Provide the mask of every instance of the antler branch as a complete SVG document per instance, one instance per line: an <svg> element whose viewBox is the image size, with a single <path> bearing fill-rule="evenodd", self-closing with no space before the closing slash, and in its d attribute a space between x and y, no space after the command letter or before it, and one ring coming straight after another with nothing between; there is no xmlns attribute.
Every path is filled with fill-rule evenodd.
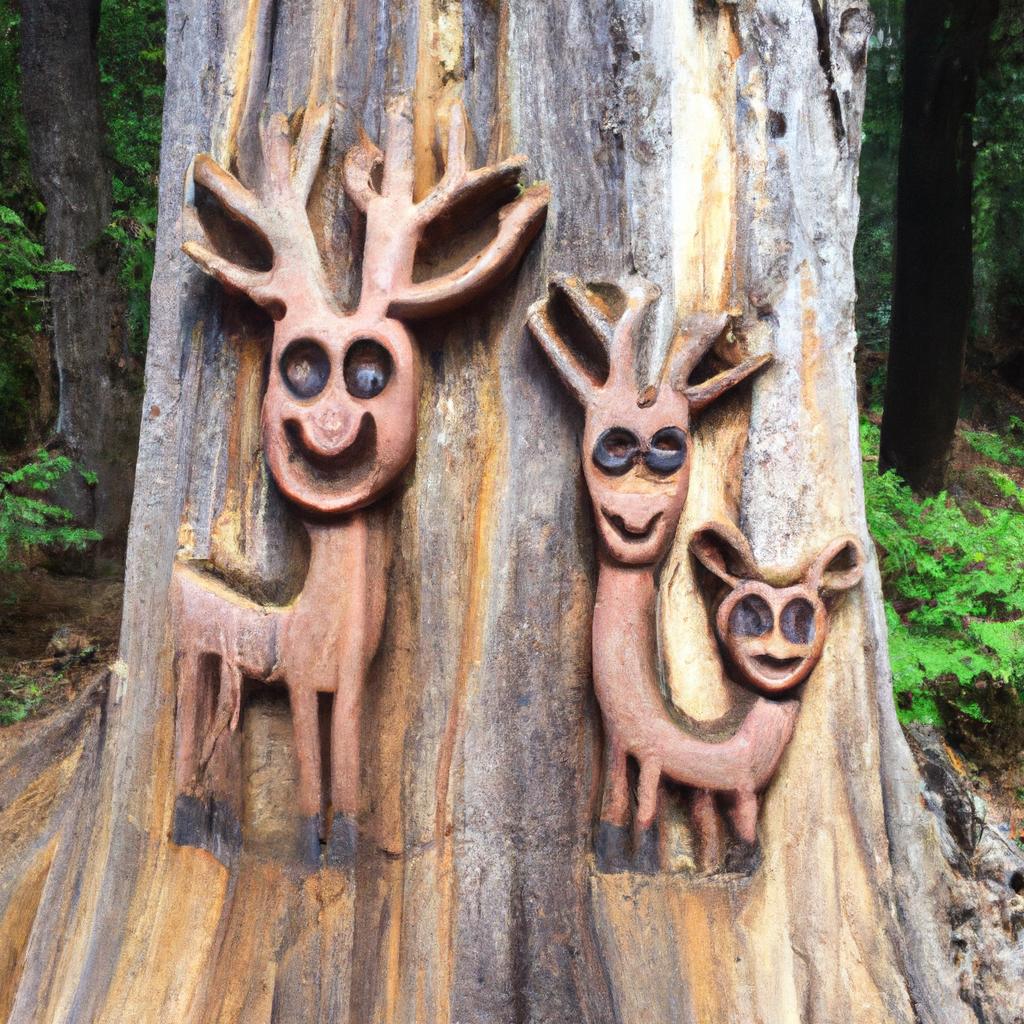
<svg viewBox="0 0 1024 1024"><path fill-rule="evenodd" d="M467 171L465 113L460 103L452 106L448 131L445 172L435 188L418 203L414 202L413 120L409 98L403 97L390 104L387 114L387 143L383 153L364 136L345 156L344 178L347 195L367 217L367 239L386 240L390 273L381 273L382 260L372 262L364 257L364 294L382 291L388 315L409 319L442 314L473 299L510 272L541 227L551 192L546 184L533 185L499 211L498 233L477 254L453 271L428 281L413 283L411 279L415 250L426 228L435 221L509 192L518 183L527 159L515 155L498 164ZM374 176L383 168L380 190L374 186Z"/></svg>
<svg viewBox="0 0 1024 1024"><path fill-rule="evenodd" d="M306 205L320 165L331 122L330 108L312 106L305 111L298 140L293 146L288 121L281 113L270 118L261 134L263 173L259 188L249 189L205 153L195 157L192 176L197 183L210 191L227 215L251 228L270 246L273 262L269 271L252 270L215 253L205 243L186 242L181 248L205 271L226 286L243 293L279 317L294 303L332 304Z"/></svg>
<svg viewBox="0 0 1024 1024"><path fill-rule="evenodd" d="M722 335L729 323L730 315L724 314L697 314L686 320L679 334L675 351L670 357L669 382L674 389L685 395L692 411L699 412L748 377L772 361L772 354L766 354L749 358L697 385L689 385L689 378L700 361Z"/></svg>
<svg viewBox="0 0 1024 1024"><path fill-rule="evenodd" d="M596 392L616 381L636 382L636 336L644 314L661 292L656 286L642 278L632 278L623 289L626 301L625 310L614 320L605 305L596 300L581 280L574 277L559 277L551 280L548 299L538 301L529 310L528 325L570 391L584 404L591 400ZM550 314L551 295L556 292L564 298L579 322L600 346L610 362L607 381L597 381L587 369L555 326Z"/></svg>

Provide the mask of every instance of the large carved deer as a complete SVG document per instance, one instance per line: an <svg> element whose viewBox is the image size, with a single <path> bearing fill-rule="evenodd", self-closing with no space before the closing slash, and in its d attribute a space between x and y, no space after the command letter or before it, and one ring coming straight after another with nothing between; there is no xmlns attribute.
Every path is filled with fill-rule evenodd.
<svg viewBox="0 0 1024 1024"><path fill-rule="evenodd" d="M300 853L306 862L317 864L324 832L318 694L331 693L329 863L350 865L356 849L362 700L365 678L380 639L385 607L386 564L384 536L367 510L397 481L415 453L421 360L406 323L456 310L510 273L541 226L550 192L544 184L529 187L500 210L497 232L472 258L448 274L421 282L412 281L417 248L427 227L447 217L450 231L465 223L470 211L514 196L526 159L520 155L474 171L467 170L465 115L458 104L451 110L445 171L435 189L417 203L413 196L413 124L407 99L389 105L384 154L365 137L344 156L344 190L366 219L361 292L357 309L345 312L333 295L307 212L307 202L321 163L331 120L327 109L307 109L295 144L285 116L271 117L262 133L263 177L250 189L206 154L196 157L193 175L227 214L261 236L273 255L269 270L252 270L193 241L183 246L189 256L227 288L246 295L268 312L274 321L269 377L262 407L262 444L269 470L284 497L296 507L310 536L310 559L304 585L296 601L285 607L263 607L184 563L175 564L172 585L173 632L178 674L176 841L189 842L202 806L194 795L221 731L238 727L244 676L288 687L298 767L297 805L301 820ZM215 708L202 692L203 664L219 660L220 692Z"/></svg>
<svg viewBox="0 0 1024 1024"><path fill-rule="evenodd" d="M528 326L585 413L581 455L598 535L598 578L592 630L593 681L604 724L605 754L604 791L596 844L599 867L620 870L628 861L628 821L630 809L627 758L633 757L639 766L633 861L638 870L654 870L658 861L657 815L660 783L663 777L696 790L723 794L736 835L750 844L756 839L757 795L769 783L792 731L798 703L756 698L735 734L721 742L709 742L691 734L671 715L659 685L655 574L671 546L689 487L690 418L766 365L771 356L752 357L699 384L688 383L696 366L728 326L728 316L694 316L682 326L654 383L643 388L637 374L637 339L644 314L659 293L650 283L634 277L621 290L625 305L619 311L575 278L554 280L549 298L532 306ZM586 343L574 349L580 330L586 332ZM597 355L588 366L586 350Z"/></svg>

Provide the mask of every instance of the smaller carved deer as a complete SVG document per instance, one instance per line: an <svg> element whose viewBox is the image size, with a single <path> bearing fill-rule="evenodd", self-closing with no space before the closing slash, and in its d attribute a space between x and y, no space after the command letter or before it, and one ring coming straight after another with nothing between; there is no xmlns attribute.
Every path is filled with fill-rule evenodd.
<svg viewBox="0 0 1024 1024"><path fill-rule="evenodd" d="M830 613L839 597L862 580L864 560L863 550L855 536L834 538L808 565L785 584L770 582L757 566L745 536L731 524L706 523L692 534L689 547L694 556L721 584L712 604L714 629L722 649L738 676L737 681L761 694L776 698L792 691L807 679L820 659L828 633ZM714 793L709 788L693 794L693 815L702 844L702 860L706 866L718 862L720 851ZM735 805L733 819L741 839L752 840L758 810L756 797L746 797Z"/></svg>
<svg viewBox="0 0 1024 1024"><path fill-rule="evenodd" d="M186 243L185 252L226 287L248 296L267 311L274 321L269 378L262 408L263 449L271 474L282 493L299 511L310 538L310 563L301 594L287 607L263 607L182 562L174 566L171 603L178 674L176 842L193 842L204 809L195 792L221 732L238 724L243 676L288 686L299 772L297 804L302 821L301 854L308 863L318 863L323 831L318 693L332 693L330 788L331 820L328 862L349 865L355 853L359 796L359 742L364 681L381 635L385 607L386 561L383 531L368 510L397 480L415 453L421 358L404 323L449 312L473 299L513 270L542 223L550 193L545 185L532 186L499 211L498 232L471 259L448 274L421 282L412 281L416 252L426 228L442 219L450 231L465 225L469 211L514 195L526 159L520 155L475 171L466 169L466 121L461 105L451 109L445 173L434 190L417 203L413 198L413 135L410 103L402 98L389 106L384 154L365 137L344 156L344 187L366 222L360 300L354 312L342 311L332 293L306 209L331 124L327 109L307 109L296 144L285 116L271 117L262 135L263 175L255 190L247 187L205 155L195 158L194 182L208 190L226 213L258 233L273 253L268 270L249 269L196 243ZM219 660L220 694L215 711L200 692L203 663Z"/></svg>
<svg viewBox="0 0 1024 1024"><path fill-rule="evenodd" d="M600 866L612 870L625 865L629 794L627 758L634 757L640 769L633 858L640 869L655 870L658 856L655 826L660 782L664 776L686 786L723 793L729 798L736 832L752 842L757 810L756 794L767 785L791 734L797 704L756 699L736 733L723 742L708 742L687 732L669 713L659 683L656 623L656 572L671 545L687 495L689 479L690 417L765 366L771 356L752 357L702 383L689 384L691 373L728 326L728 316L697 316L684 323L654 384L642 389L637 373L637 337L644 313L659 293L647 282L634 278L621 290L625 307L616 311L595 292L573 278L555 280L550 297L531 308L529 327L565 383L585 408L581 459L599 536L597 592L592 631L593 680L605 731L604 793L596 847ZM572 348L559 323L571 317L575 331L585 330L607 372L596 374Z"/></svg>

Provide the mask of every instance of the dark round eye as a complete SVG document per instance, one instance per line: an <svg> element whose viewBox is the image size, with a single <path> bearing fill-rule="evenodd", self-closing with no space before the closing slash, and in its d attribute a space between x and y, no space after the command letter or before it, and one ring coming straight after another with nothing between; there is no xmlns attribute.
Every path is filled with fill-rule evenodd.
<svg viewBox="0 0 1024 1024"><path fill-rule="evenodd" d="M814 608L810 602L803 598L796 598L788 603L783 609L780 616L780 627L784 637L793 644L807 644L812 642L815 634L814 621Z"/></svg>
<svg viewBox="0 0 1024 1024"><path fill-rule="evenodd" d="M613 427L606 430L600 435L595 444L592 457L596 466L609 475L621 475L627 472L633 464L640 449L639 441L634 433L623 427Z"/></svg>
<svg viewBox="0 0 1024 1024"><path fill-rule="evenodd" d="M356 398L367 399L375 397L383 391L393 373L393 361L389 352L378 342L369 338L362 338L354 342L347 351L344 362L344 380L349 394Z"/></svg>
<svg viewBox="0 0 1024 1024"><path fill-rule="evenodd" d="M330 374L330 362L327 354L319 343L311 339L303 338L291 342L282 354L280 362L280 371L290 391L298 398L307 399L318 395L325 387Z"/></svg>
<svg viewBox="0 0 1024 1024"><path fill-rule="evenodd" d="M687 454L686 434L679 428L671 426L657 431L651 439L650 448L645 456L645 464L651 471L661 475L668 475L678 470L684 464Z"/></svg>
<svg viewBox="0 0 1024 1024"><path fill-rule="evenodd" d="M731 633L739 637L759 637L770 631L773 624L773 617L770 607L764 599L755 594L748 594L739 601L732 610L729 617L729 628Z"/></svg>

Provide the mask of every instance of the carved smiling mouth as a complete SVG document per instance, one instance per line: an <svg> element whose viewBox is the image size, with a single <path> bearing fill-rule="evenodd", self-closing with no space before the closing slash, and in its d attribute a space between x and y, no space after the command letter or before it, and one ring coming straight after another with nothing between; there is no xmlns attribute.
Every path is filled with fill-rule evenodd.
<svg viewBox="0 0 1024 1024"><path fill-rule="evenodd" d="M286 421L285 429L292 457L299 457L313 469L324 475L332 476L363 462L367 456L372 456L376 443L376 426L373 417L365 413L352 440L334 450L323 450L310 443L300 423L294 420Z"/></svg>
<svg viewBox="0 0 1024 1024"><path fill-rule="evenodd" d="M622 539L630 543L638 543L649 540L658 521L662 515L661 511L657 513L640 529L632 529L625 521L623 517L612 513L602 506L601 513L604 518Z"/></svg>
<svg viewBox="0 0 1024 1024"><path fill-rule="evenodd" d="M754 656L752 659L762 673L770 679L782 679L793 673L801 665L803 658L796 658L780 659L766 654Z"/></svg>

